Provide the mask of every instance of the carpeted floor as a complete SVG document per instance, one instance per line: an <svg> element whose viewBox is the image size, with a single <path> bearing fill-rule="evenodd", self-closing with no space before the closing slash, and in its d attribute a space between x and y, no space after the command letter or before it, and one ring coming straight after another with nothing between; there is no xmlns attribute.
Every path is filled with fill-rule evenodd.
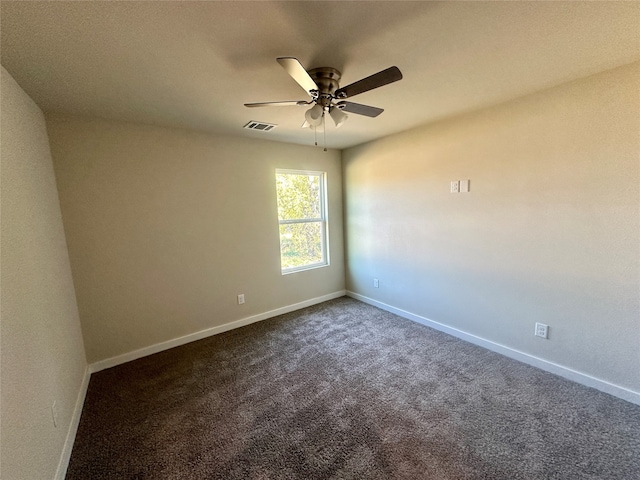
<svg viewBox="0 0 640 480"><path fill-rule="evenodd" d="M640 407L517 362L349 298L344 297L147 357L92 375L66 479L223 479L228 480L313 479L528 479L640 479Z"/></svg>

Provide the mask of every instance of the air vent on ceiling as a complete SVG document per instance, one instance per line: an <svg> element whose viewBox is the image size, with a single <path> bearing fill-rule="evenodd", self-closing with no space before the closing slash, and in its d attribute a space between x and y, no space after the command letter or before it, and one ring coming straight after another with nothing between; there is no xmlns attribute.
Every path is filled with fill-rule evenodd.
<svg viewBox="0 0 640 480"><path fill-rule="evenodd" d="M262 122L254 121L252 120L243 127L246 129L257 130L266 132L271 130L277 126L273 124L269 124Z"/></svg>

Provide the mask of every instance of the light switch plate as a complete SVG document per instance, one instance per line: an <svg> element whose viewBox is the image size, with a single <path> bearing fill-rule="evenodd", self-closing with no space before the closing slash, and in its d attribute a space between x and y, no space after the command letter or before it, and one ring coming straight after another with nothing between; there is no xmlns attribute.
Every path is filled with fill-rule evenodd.
<svg viewBox="0 0 640 480"><path fill-rule="evenodd" d="M465 180L460 180L459 188L461 193L466 193L470 191L470 181L467 179L463 179Z"/></svg>

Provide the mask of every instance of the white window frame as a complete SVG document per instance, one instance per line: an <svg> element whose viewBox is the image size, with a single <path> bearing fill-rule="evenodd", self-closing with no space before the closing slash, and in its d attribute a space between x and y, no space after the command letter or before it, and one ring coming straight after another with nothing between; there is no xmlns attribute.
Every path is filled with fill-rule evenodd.
<svg viewBox="0 0 640 480"><path fill-rule="evenodd" d="M278 217L278 232L280 252L281 270L281 274L284 275L329 266L330 262L329 253L328 216L327 183L327 173L323 171L284 169L276 169L276 175L282 174L297 175L318 176L320 180L319 190L320 200L320 218L306 218L286 220L280 220ZM320 262L300 266L285 268L282 267L282 240L280 237L280 225L293 224L299 223L321 223L322 259Z"/></svg>

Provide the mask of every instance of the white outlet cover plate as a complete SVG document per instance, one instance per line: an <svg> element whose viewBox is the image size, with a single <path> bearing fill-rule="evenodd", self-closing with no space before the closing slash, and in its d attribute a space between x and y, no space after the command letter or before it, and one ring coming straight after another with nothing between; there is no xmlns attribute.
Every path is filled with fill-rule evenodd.
<svg viewBox="0 0 640 480"><path fill-rule="evenodd" d="M544 324L540 323L536 323L535 326L535 335L544 338L548 338L548 326Z"/></svg>

